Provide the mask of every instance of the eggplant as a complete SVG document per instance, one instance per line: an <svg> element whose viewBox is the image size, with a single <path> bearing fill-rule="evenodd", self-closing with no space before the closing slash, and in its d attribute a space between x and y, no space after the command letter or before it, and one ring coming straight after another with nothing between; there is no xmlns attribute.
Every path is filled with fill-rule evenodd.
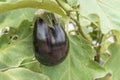
<svg viewBox="0 0 120 80"><path fill-rule="evenodd" d="M50 27L47 22L43 19L39 17L35 20L34 24L33 37L33 45L35 53L35 56L38 61L42 64L48 66L53 66L58 64L64 61L68 53L69 49L69 41L67 36L65 32L60 23L56 23L58 22L54 19L51 19L52 25L54 27Z"/></svg>

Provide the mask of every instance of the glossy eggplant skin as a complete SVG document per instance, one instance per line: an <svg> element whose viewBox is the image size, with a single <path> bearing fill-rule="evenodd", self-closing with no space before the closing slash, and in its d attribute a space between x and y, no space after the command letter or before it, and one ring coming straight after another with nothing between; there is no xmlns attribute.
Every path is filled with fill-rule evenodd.
<svg viewBox="0 0 120 80"><path fill-rule="evenodd" d="M53 28L49 27L47 23L42 19L41 18L37 18L35 21L33 35L33 43L35 54L36 59L41 63L44 65L49 66L57 65L58 64L62 62L66 57L68 53L69 47L69 41L67 36L64 30L61 26L60 24L56 23L56 21L54 20L52 20Z"/></svg>

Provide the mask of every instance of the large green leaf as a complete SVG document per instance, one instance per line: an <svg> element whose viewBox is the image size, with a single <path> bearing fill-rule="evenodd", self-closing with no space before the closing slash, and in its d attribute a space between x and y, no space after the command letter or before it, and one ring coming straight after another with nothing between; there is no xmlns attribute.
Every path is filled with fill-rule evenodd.
<svg viewBox="0 0 120 80"><path fill-rule="evenodd" d="M32 42L32 36L31 38L32 34L32 30L31 25L32 23L25 20L26 21L23 21L18 29L15 29L15 31L11 28L10 27L10 32L8 34L4 34L0 39L0 45L1 43L0 48L0 65L2 64L3 65L3 64L10 67L11 66L19 66L24 59L31 57L33 57L33 53ZM4 66L0 66L0 69L1 68L5 67Z"/></svg>
<svg viewBox="0 0 120 80"><path fill-rule="evenodd" d="M69 36L70 40L70 49L69 54L66 60L62 63L58 65L51 67L41 66L43 67L39 68L38 67L41 67L37 64L39 63L22 66L35 71L39 72L39 69L41 70L41 72L47 75L52 79L50 80L75 80L73 79L80 80L92 80L98 77L101 77L105 75L105 69L95 62L94 63L93 58L95 54L95 52L91 47L90 43L79 36ZM11 29L9 33L4 35L0 38L0 66L4 71L4 69L7 65L9 70L10 68L8 67L15 67L20 65L23 63L24 65L24 60L29 59L27 58L32 58L33 54L32 43L32 31L30 27L31 23L25 20L26 21L23 21L18 29L15 29L15 31ZM10 40L9 37L11 36L16 36L19 38L16 40ZM38 69L38 71L36 70L35 69L35 68ZM7 43L10 42L10 44ZM4 40L1 40L2 39Z"/></svg>
<svg viewBox="0 0 120 80"><path fill-rule="evenodd" d="M36 12L36 9L24 8L26 9L21 9L15 10L0 14L0 28L9 27L19 27L19 26L23 20L29 20L31 23L33 21L35 10Z"/></svg>
<svg viewBox="0 0 120 80"><path fill-rule="evenodd" d="M64 12L54 0L17 0L13 1L9 0L11 1L8 0L8 3L7 1L5 2L0 2L0 13L1 13L11 10L22 8L36 8L45 9L59 14L63 16L65 16L65 13Z"/></svg>
<svg viewBox="0 0 120 80"><path fill-rule="evenodd" d="M70 39L70 49L69 54L66 60L62 63L58 65L50 67L44 66L41 67L42 72L50 77L51 80L93 80L97 78L98 77L104 76L106 72L105 69L91 59L95 56L94 55L95 51L90 47L90 44L79 36L73 36L69 37Z"/></svg>
<svg viewBox="0 0 120 80"><path fill-rule="evenodd" d="M120 70L119 66L120 68L120 63L119 65L120 61L120 57L119 59L120 55L120 44L116 43L112 44L109 48L109 50L111 54L111 56L107 62L104 66L106 67L106 70L107 68L112 75L113 79L114 80L120 80L119 74Z"/></svg>
<svg viewBox="0 0 120 80"><path fill-rule="evenodd" d="M80 9L81 15L87 17L92 21L93 19L89 17L90 15L95 14L99 16L100 18L100 26L103 33L107 33L111 30L113 29L120 30L120 26L119 28L120 22L120 10L119 12L120 8L119 6L120 0L108 0L110 1L104 0L80 0Z"/></svg>
<svg viewBox="0 0 120 80"><path fill-rule="evenodd" d="M46 76L42 74L33 72L27 69L21 68L14 68L16 69L12 69L4 72L0 72L0 80L48 80L50 79Z"/></svg>

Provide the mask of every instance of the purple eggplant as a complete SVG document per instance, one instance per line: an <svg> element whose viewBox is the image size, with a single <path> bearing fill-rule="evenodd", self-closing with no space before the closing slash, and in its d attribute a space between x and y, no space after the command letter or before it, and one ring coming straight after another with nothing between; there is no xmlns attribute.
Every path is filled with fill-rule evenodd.
<svg viewBox="0 0 120 80"><path fill-rule="evenodd" d="M46 21L41 18L40 17L36 19L34 24L33 37L33 43L35 54L36 59L41 63L44 65L49 66L57 65L58 64L62 62L66 57L68 53L69 47L69 41L67 36L64 30L61 25L62 24L57 23L57 21L53 19L51 19L52 25L54 27L50 27Z"/></svg>

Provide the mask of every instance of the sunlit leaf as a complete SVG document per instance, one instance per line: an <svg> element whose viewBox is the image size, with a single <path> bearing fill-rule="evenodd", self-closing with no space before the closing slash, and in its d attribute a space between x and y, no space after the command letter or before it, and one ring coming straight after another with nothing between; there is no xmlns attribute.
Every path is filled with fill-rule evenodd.
<svg viewBox="0 0 120 80"><path fill-rule="evenodd" d="M93 58L95 52L94 51L90 46L90 44L88 42L81 38L77 36L71 36L70 39L70 49L69 54L66 60L62 63L56 66L50 67L43 66L41 67L42 72L50 77L50 79L55 80L75 80L73 79L78 80L92 80L98 78L96 77L104 76L106 72L105 73L105 69L91 59Z"/></svg>
<svg viewBox="0 0 120 80"><path fill-rule="evenodd" d="M29 20L31 23L33 20L34 14L36 10L37 9L30 9L24 8L26 9L20 9L11 11L1 14L0 15L0 28L11 27L19 27L19 26L23 20Z"/></svg>
<svg viewBox="0 0 120 80"><path fill-rule="evenodd" d="M0 13L1 13L11 10L23 8L36 8L45 9L59 14L63 16L65 16L65 13L64 12L58 5L54 0L14 0L16 1L12 1L6 2L8 1L4 2L0 2Z"/></svg>
<svg viewBox="0 0 120 80"><path fill-rule="evenodd" d="M119 24L120 26L120 22L119 18L120 20L120 15L118 14L120 14L119 10L120 10L119 6L120 0L113 0L115 1L111 0L107 1L108 0L91 0L93 1L89 0L80 0L80 9L81 15L86 17L90 19L93 19L89 17L89 15L94 14L98 15L100 18L100 26L103 33L107 33L111 30L113 29L120 30Z"/></svg>
<svg viewBox="0 0 120 80"><path fill-rule="evenodd" d="M119 65L120 67L119 62L120 64L120 57L119 59L120 55L119 52L120 54L120 44L115 43L113 44L109 47L109 50L111 54L111 56L107 62L104 66L109 70L109 73L111 73L113 78L113 80L119 80L120 79L119 74L120 70Z"/></svg>
<svg viewBox="0 0 120 80"><path fill-rule="evenodd" d="M12 69L4 72L0 72L0 80L50 80L48 77L42 74L33 72L27 69L21 68L15 68L17 69Z"/></svg>
<svg viewBox="0 0 120 80"><path fill-rule="evenodd" d="M33 55L32 40L32 36L31 38L32 34L31 23L27 21L23 21L18 29L17 28L13 34L8 34L11 33L12 30L9 30L11 31L7 34L4 34L0 39L0 45L1 43L0 48L0 63L6 64L5 65L10 67L11 66L19 66L21 62L25 59L29 57L32 57Z"/></svg>

